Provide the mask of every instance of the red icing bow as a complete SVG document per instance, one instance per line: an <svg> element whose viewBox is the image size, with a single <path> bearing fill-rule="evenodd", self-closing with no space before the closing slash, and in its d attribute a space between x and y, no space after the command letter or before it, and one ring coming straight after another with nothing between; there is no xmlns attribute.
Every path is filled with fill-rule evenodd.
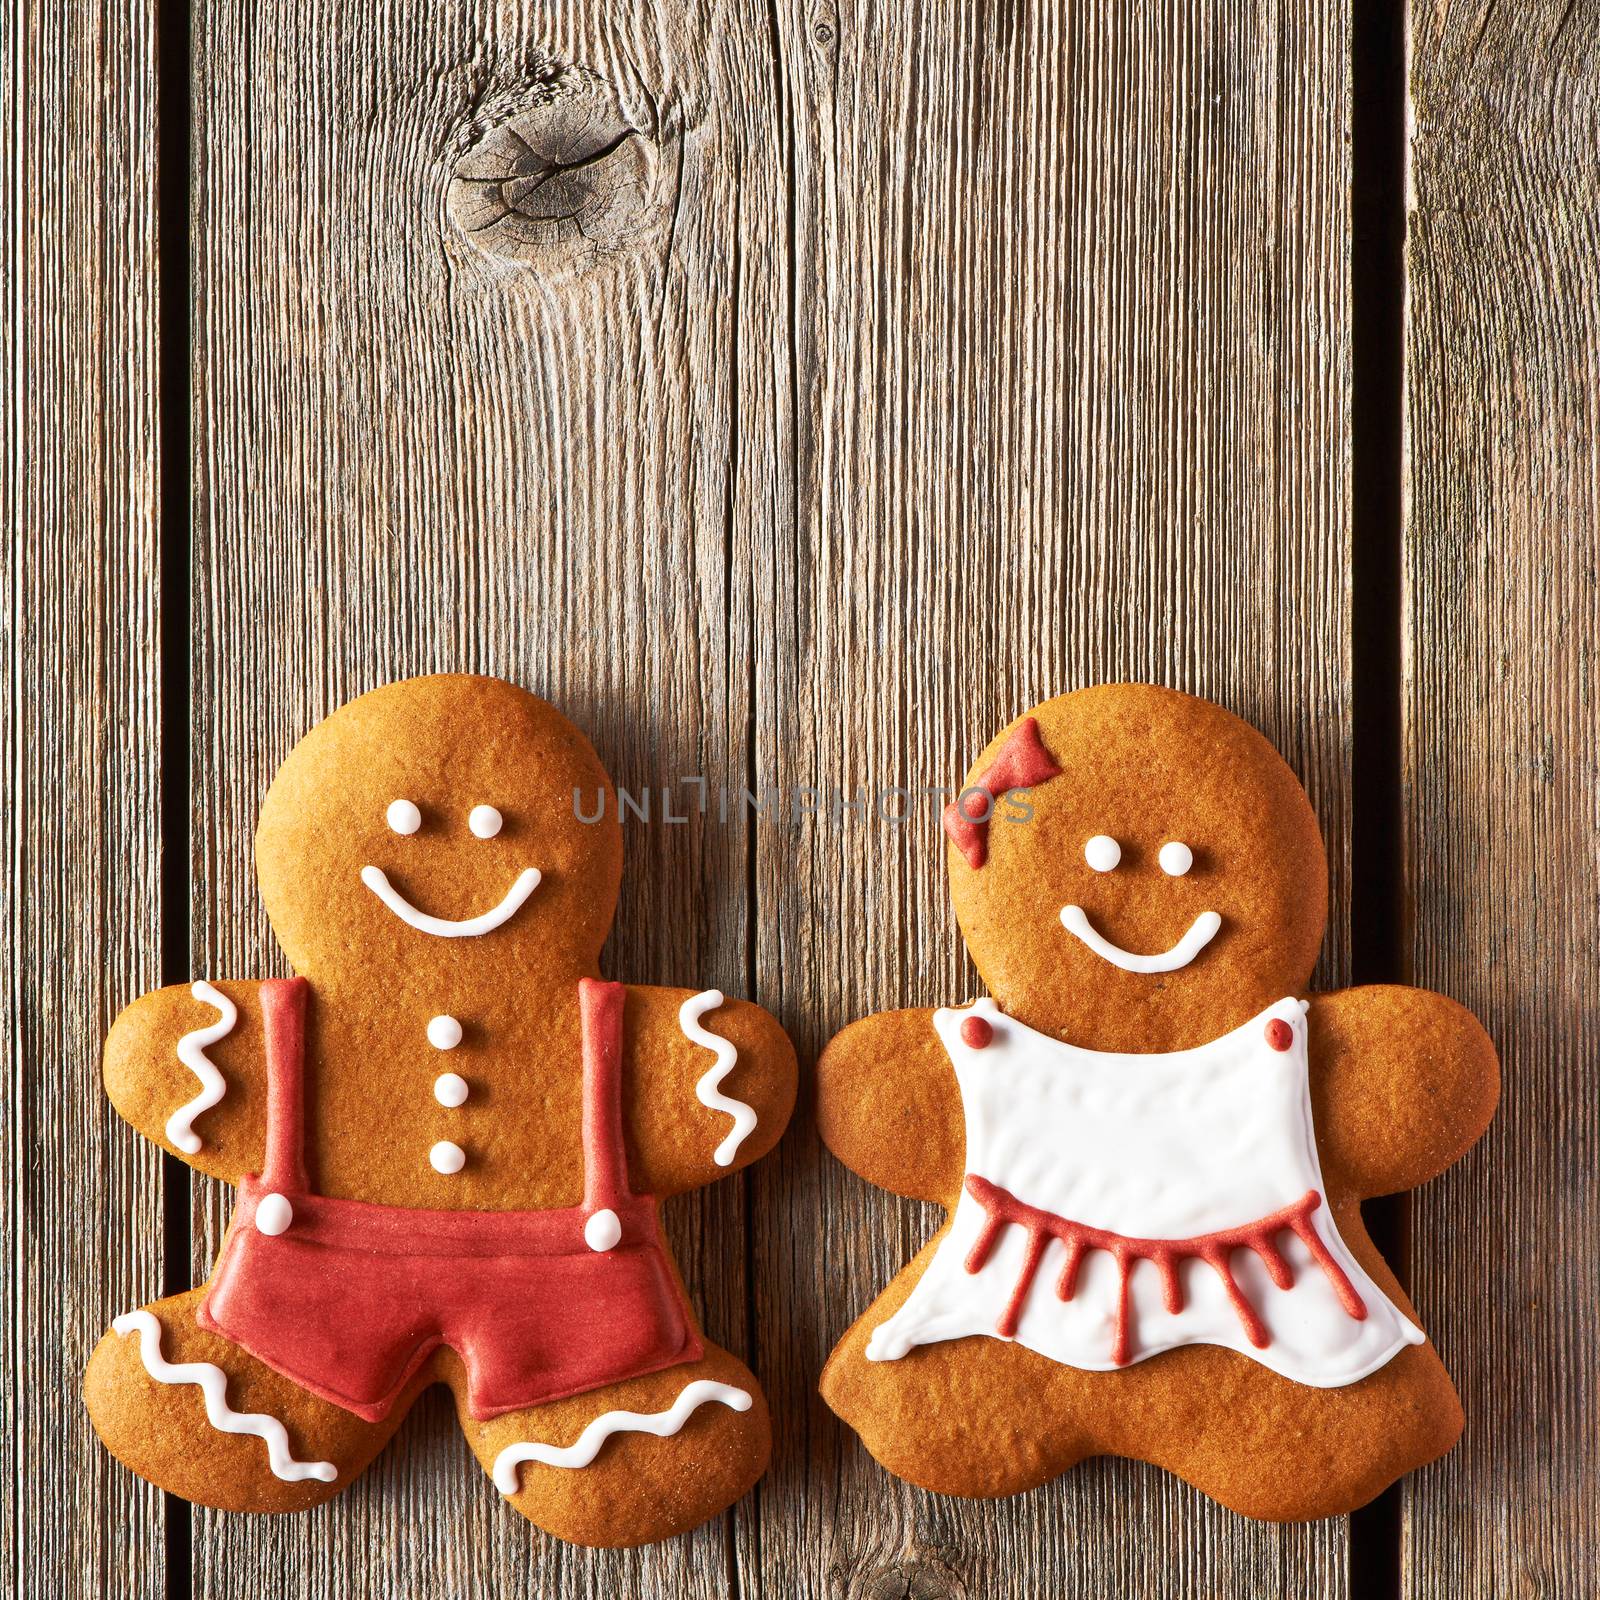
<svg viewBox="0 0 1600 1600"><path fill-rule="evenodd" d="M1025 789L1060 775L1062 771L1046 752L1039 737L1036 718L1025 717L1002 746L994 761L958 799L943 809L943 830L961 851L971 868L981 868L987 860L988 823L1000 796L1009 790ZM973 791L982 790L989 798L981 818L972 818L969 811L977 804Z"/></svg>

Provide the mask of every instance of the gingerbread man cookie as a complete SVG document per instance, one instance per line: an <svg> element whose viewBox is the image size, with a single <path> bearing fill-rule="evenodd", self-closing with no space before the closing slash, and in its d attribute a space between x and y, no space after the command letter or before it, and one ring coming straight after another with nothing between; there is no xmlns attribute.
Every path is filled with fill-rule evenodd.
<svg viewBox="0 0 1600 1600"><path fill-rule="evenodd" d="M1159 687L1096 686L1043 703L991 743L945 818L951 890L961 929L990 995L962 1008L890 1012L848 1026L819 1061L818 1124L832 1152L871 1182L949 1207L947 1223L846 1334L824 1371L821 1393L888 1469L928 1489L980 1497L1036 1486L1095 1453L1141 1458L1174 1471L1223 1504L1260 1519L1295 1520L1345 1512L1452 1445L1462 1428L1461 1405L1415 1311L1361 1225L1360 1200L1420 1185L1455 1161L1485 1131L1499 1091L1496 1052L1475 1018L1448 998L1384 985L1306 997L1326 915L1326 863L1315 817L1295 777L1259 733L1215 705Z"/></svg>
<svg viewBox="0 0 1600 1600"><path fill-rule="evenodd" d="M506 682L438 675L388 686L346 705L302 739L278 772L263 805L255 846L263 901L296 978L169 987L138 1000L118 1017L105 1047L105 1086L133 1127L197 1169L239 1186L239 1204L209 1283L117 1317L91 1358L84 1391L99 1436L132 1470L184 1498L229 1510L295 1510L330 1499L363 1472L428 1384L450 1386L464 1435L497 1489L538 1526L583 1545L633 1545L687 1530L742 1496L766 1467L770 1433L765 1401L746 1366L704 1339L657 1224L657 1199L700 1187L757 1159L776 1142L792 1109L797 1068L788 1038L766 1012L718 994L607 983L596 968L619 888L622 843L610 784L587 740L548 704Z"/></svg>

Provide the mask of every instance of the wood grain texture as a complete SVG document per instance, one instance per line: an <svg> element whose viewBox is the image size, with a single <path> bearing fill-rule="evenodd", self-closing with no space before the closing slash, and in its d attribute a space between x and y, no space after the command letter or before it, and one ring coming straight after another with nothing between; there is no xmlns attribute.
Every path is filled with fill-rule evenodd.
<svg viewBox="0 0 1600 1600"><path fill-rule="evenodd" d="M617 783L636 791L702 775L715 787L745 779L756 568L791 521L781 158L765 15L730 3L519 6L271 2L195 13L195 948L200 972L254 975L280 969L255 893L250 848L256 808L276 763L316 720L359 691L412 673L450 668L495 671L555 700L589 733ZM195 1515L195 1593L254 1597L290 1572L301 1592L332 1596L721 1595L730 1589L731 1520L637 1554L589 1554L547 1540L507 1509L462 1445L442 1396L432 1396L365 1480L324 1510L300 1520ZM452 175L503 118L529 116L565 65L598 75L649 149L658 224L604 245L555 229L508 256L460 233L446 203ZM686 826L627 826L622 907L604 965L612 977L751 990L745 835L700 819ZM668 1231L711 1338L749 1355L742 1179L668 1207ZM230 1197L207 1188L196 1207L195 1272L208 1270Z"/></svg>
<svg viewBox="0 0 1600 1600"><path fill-rule="evenodd" d="M1319 980L1335 983L1348 972L1349 462L1347 11L1344 6L1063 7L1043 0L980 6L791 3L781 11L785 102L793 119L800 530L758 603L777 629L776 651L757 660L757 770L824 789L955 783L996 729L1036 699L1097 680L1152 679L1211 695L1266 730L1306 781L1331 847L1333 921ZM1347 1587L1345 1526L1275 1527L1245 1523L1153 1469L1101 1461L1021 1499L979 1505L927 1496L889 1479L821 1405L815 1377L834 1339L935 1227L935 1211L873 1191L828 1159L805 1120L754 1177L758 1345L778 1428L777 1459L740 1546L748 1591L779 1595L1342 1595ZM935 807L924 800L899 829L846 814L757 835L761 998L797 1025L803 1060L847 1019L891 1007L956 1001L976 991L948 906Z"/></svg>
<svg viewBox="0 0 1600 1600"><path fill-rule="evenodd" d="M160 1161L128 1138L99 1088L99 1042L120 1005L158 980L160 743L157 584L157 439L153 5L8 7L0 26L7 251L3 340L9 427L0 480L6 535L0 652L5 674L4 904L8 1081L4 1102L5 1375L0 1457L5 1483L0 1582L9 1594L163 1594L162 1498L101 1451L79 1395L85 1361L112 1317L159 1292L161 1263Z"/></svg>
<svg viewBox="0 0 1600 1600"><path fill-rule="evenodd" d="M255 895L248 845L273 766L316 718L371 684L436 667L500 671L563 703L624 785L949 786L997 726L1034 698L1097 679L1147 676L1212 695L1266 729L1307 781L1329 839L1335 915L1320 982L1347 975L1349 643L1347 7L1188 6L1154 18L1017 0L972 7L814 0L427 5L278 1L196 13L194 719L196 973L280 971ZM1445 1L1414 11L1404 698L1412 973L1484 1015L1506 1056L1505 1106L1484 1147L1413 1203L1411 1284L1468 1404L1466 1442L1405 1487L1404 1590L1422 1596L1581 1592L1600 1535L1596 1011L1596 451L1598 19L1558 0L1515 11ZM99 1095L96 1042L123 1001L156 982L159 938L153 15L72 6L11 11L3 22L8 192L51 202L10 208L5 354L15 422L4 462L7 714L8 1148L4 1563L15 1592L160 1593L161 1499L98 1451L76 1396L81 1365L109 1315L158 1291L160 1170ZM934 1226L934 1212L867 1189L822 1153L805 1112L772 1164L678 1208L668 1223L711 1335L753 1359L779 1424L775 1471L752 1499L687 1541L622 1557L571 1551L528 1531L483 1481L437 1395L354 1492L305 1520L195 1516L195 1594L252 1596L285 1579L313 1594L1344 1594L1343 1527L1264 1529L1218 1511L1153 1469L1101 1462L1025 1499L981 1507L915 1493L885 1476L815 1398L815 1374L838 1331ZM818 816L629 829L624 899L606 966L631 980L718 984L774 1007L810 1054L849 1017L973 992L947 902L932 799L899 827L830 806ZM507 174L540 197L484 239L457 189L510 127L535 153ZM194 1271L208 1269L230 1198L199 1186Z"/></svg>
<svg viewBox="0 0 1600 1600"><path fill-rule="evenodd" d="M1600 1455L1600 1333L1600 1020L1592 982L1600 936L1596 843L1600 726L1595 682L1600 621L1600 372L1600 178L1595 127L1600 96L1600 18L1593 7L1553 2L1509 9L1450 3L1413 10L1411 86L1414 125L1409 245L1406 779L1415 980L1458 997L1483 1018L1502 1051L1505 1089L1497 1121L1469 1160L1416 1198L1412 1230L1413 1285L1462 1394L1469 1422L1461 1448L1411 1483L1406 1491L1404 1592L1422 1597L1592 1593L1600 1517L1595 1471Z"/></svg>

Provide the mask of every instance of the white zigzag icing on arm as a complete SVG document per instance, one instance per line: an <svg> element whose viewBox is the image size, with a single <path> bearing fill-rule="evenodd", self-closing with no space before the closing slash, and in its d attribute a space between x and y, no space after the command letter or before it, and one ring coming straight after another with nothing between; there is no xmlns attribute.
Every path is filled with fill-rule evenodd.
<svg viewBox="0 0 1600 1600"><path fill-rule="evenodd" d="M737 1062L737 1049L730 1041L707 1030L700 1021L706 1012L721 1006L725 998L719 990L707 990L685 1001L679 1011L679 1028L689 1040L712 1051L716 1057L715 1063L696 1083L696 1097L709 1109L733 1116L733 1128L714 1153L714 1159L719 1166L729 1166L735 1158L739 1147L757 1125L757 1113L746 1103L720 1093L720 1085Z"/></svg>
<svg viewBox="0 0 1600 1600"><path fill-rule="evenodd" d="M334 1464L324 1461L299 1461L291 1452L287 1431L281 1421L264 1413L240 1414L226 1403L226 1375L214 1364L202 1362L171 1364L161 1354L161 1324L151 1312L140 1309L117 1316L111 1326L118 1335L138 1331L141 1358L148 1375L165 1386L194 1385L202 1389L208 1420L219 1432L258 1437L267 1444L271 1472L282 1481L294 1482L310 1479L331 1483L338 1476Z"/></svg>
<svg viewBox="0 0 1600 1600"><path fill-rule="evenodd" d="M211 984L202 980L191 986L192 997L219 1011L219 1021L183 1035L177 1046L178 1059L201 1081L201 1092L171 1115L165 1126L166 1138L186 1154L198 1153L204 1143L192 1128L195 1117L217 1104L225 1096L227 1085L222 1075L206 1054L206 1048L227 1036L236 1025L237 1012L233 1003Z"/></svg>
<svg viewBox="0 0 1600 1600"><path fill-rule="evenodd" d="M559 1468L583 1468L591 1464L606 1441L617 1432L639 1432L663 1438L677 1434L694 1411L701 1405L715 1400L739 1412L749 1410L754 1401L747 1391L712 1380L697 1380L684 1387L670 1409L650 1414L626 1411L606 1412L589 1423L572 1445L563 1448L536 1442L518 1442L503 1448L496 1457L492 1473L496 1487L503 1495L512 1495L519 1489L519 1466L528 1460Z"/></svg>

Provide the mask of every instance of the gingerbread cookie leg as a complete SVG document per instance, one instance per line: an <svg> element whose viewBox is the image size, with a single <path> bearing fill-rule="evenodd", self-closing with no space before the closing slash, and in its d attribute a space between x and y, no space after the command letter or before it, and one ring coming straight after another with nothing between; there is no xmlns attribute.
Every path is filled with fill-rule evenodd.
<svg viewBox="0 0 1600 1600"><path fill-rule="evenodd" d="M1016 1343L965 1338L924 1345L895 1360L871 1360L866 1353L873 1331L902 1306L935 1251L936 1239L848 1332L825 1368L820 1388L829 1406L860 1435L872 1455L892 1473L931 1491L974 1497L1004 1496L1038 1486L1090 1455L1119 1455L1160 1465L1241 1514L1274 1520L1301 1520L1355 1509L1400 1475L1447 1452L1462 1431L1461 1408L1445 1369L1430 1345L1408 1346L1361 1384L1317 1390L1263 1371L1246 1357L1213 1347L1190 1347L1111 1373L1086 1372L1050 1361Z"/></svg>
<svg viewBox="0 0 1600 1600"><path fill-rule="evenodd" d="M461 1427L474 1454L515 1509L544 1530L573 1543L596 1547L621 1547L647 1543L688 1531L723 1510L748 1491L764 1471L770 1452L770 1422L764 1398L749 1368L731 1354L708 1342L701 1360L567 1399L481 1421L470 1415L464 1381L452 1380ZM625 1501L631 1509L626 1531L619 1530L616 1507Z"/></svg>
<svg viewBox="0 0 1600 1600"><path fill-rule="evenodd" d="M1092 1433L1052 1405L1042 1390L1060 1369L1017 1344L965 1339L922 1346L893 1361L873 1360L865 1354L873 1332L903 1306L945 1236L943 1229L847 1332L826 1365L818 1388L830 1408L858 1433L874 1458L896 1475L932 1492L992 1498L1020 1492L1047 1481L1095 1451Z"/></svg>
<svg viewBox="0 0 1600 1600"><path fill-rule="evenodd" d="M1261 1520L1301 1521L1350 1512L1369 1502L1398 1477L1447 1453L1462 1433L1462 1411L1450 1379L1431 1345L1407 1347L1362 1383L1335 1390L1306 1389L1276 1375L1247 1371L1243 1357L1213 1349L1189 1349L1142 1368L1129 1370L1122 1425L1106 1430L1106 1452L1148 1460L1173 1472L1230 1509Z"/></svg>
<svg viewBox="0 0 1600 1600"><path fill-rule="evenodd" d="M372 1423L312 1395L196 1321L196 1312L208 1290L204 1286L118 1316L92 1355L83 1389L91 1418L102 1440L125 1465L161 1488L197 1503L233 1510L299 1511L332 1498L353 1482L388 1441L406 1413L414 1390L403 1395L383 1421Z"/></svg>

